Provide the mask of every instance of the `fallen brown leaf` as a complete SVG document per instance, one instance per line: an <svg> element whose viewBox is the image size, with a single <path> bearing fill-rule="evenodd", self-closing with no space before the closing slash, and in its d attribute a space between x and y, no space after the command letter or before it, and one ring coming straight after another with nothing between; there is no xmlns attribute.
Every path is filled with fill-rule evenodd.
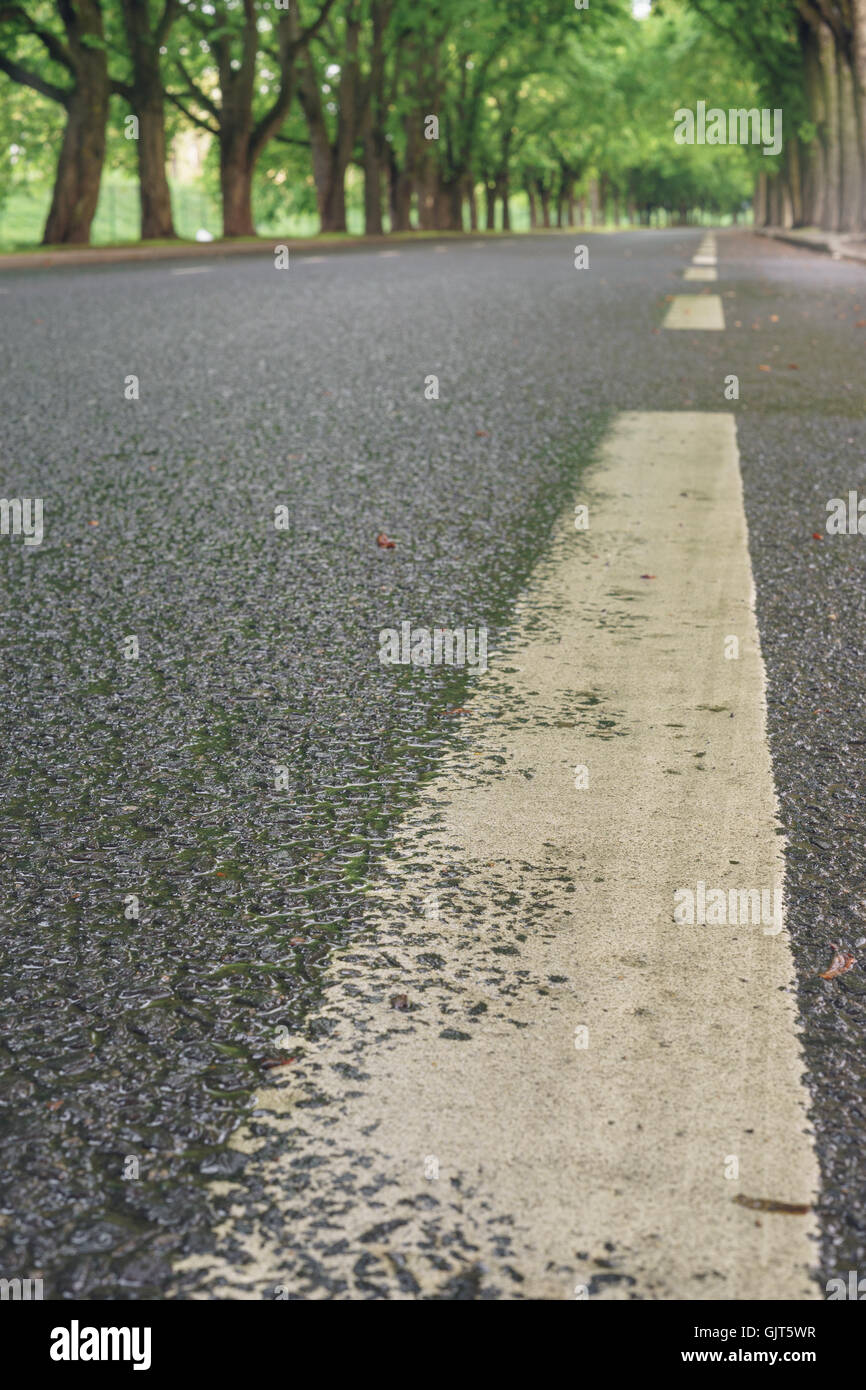
<svg viewBox="0 0 866 1390"><path fill-rule="evenodd" d="M820 974L820 978L829 980L847 972L856 963L856 959L852 954L841 949L839 945L831 942L830 946L834 953L828 970Z"/></svg>

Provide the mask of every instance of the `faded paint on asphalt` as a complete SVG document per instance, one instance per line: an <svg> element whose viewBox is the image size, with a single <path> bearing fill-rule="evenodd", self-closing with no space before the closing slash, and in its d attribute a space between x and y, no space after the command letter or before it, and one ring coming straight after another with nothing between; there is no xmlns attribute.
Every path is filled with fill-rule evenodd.
<svg viewBox="0 0 866 1390"><path fill-rule="evenodd" d="M750 1210L736 1196L810 1204L818 1172L808 1130L787 937L755 926L680 926L673 922L673 894L679 887L763 888L782 881L783 859L765 725L765 694L733 419L721 414L644 413L621 416L579 498L590 507L590 530L577 532L567 516L521 607L511 650L494 661L468 711L471 743L448 759L398 837L380 914L373 911L364 937L335 957L313 1038L292 1043L300 1058L259 1094L257 1119L233 1141L250 1158L245 1181L261 1178L261 1201L238 1204L216 1232L218 1254L182 1261L183 1291L199 1297L547 1297L702 1299L802 1299L818 1296L808 1271L816 1256L813 1216ZM255 1152L275 1130L284 1137L283 1157L255 1172ZM575 788L575 766L588 768L589 789ZM739 659L723 655L730 635L739 637Z"/></svg>
<svg viewBox="0 0 866 1390"><path fill-rule="evenodd" d="M718 295L676 295L672 297L663 325L664 329L723 330L725 325L722 303Z"/></svg>

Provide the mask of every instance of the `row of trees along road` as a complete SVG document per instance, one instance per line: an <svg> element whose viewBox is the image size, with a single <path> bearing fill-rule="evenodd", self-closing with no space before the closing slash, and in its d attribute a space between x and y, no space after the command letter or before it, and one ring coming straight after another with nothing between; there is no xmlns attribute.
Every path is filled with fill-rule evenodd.
<svg viewBox="0 0 866 1390"><path fill-rule="evenodd" d="M629 0L520 0L203 0L0 0L0 141L15 135L18 163L55 158L53 193L42 240L47 244L88 242L108 152L127 138L137 161L143 239L175 236L166 162L171 143L183 129L200 131L210 145L227 238L255 234L255 207L287 213L314 198L322 232L347 230L347 174L360 170L366 232L463 229L508 224L512 193L525 193L532 226L612 219L647 222L660 213L681 221L696 209L737 215L755 193L756 221L816 224L847 231L863 226L866 213L866 0L655 0L648 20L636 19ZM785 144L779 159L762 158L760 149L676 146L673 112L700 99L716 106L784 108Z"/></svg>
<svg viewBox="0 0 866 1390"><path fill-rule="evenodd" d="M866 228L866 0L723 0L690 0L724 47L738 51L749 65L759 89L760 105L783 108L785 121L784 159L777 168L759 173L755 194L755 220L759 225L818 226L834 231L855 232Z"/></svg>

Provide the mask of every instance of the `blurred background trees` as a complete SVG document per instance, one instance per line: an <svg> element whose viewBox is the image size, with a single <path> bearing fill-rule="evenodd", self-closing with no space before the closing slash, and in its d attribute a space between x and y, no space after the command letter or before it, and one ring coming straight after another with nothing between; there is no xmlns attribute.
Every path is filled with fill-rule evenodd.
<svg viewBox="0 0 866 1390"><path fill-rule="evenodd" d="M0 0L0 241L35 242L37 214L44 244L183 236L420 231L681 222L700 217L859 231L866 220L866 0L652 0L589 0L585 9L563 0L198 0ZM767 158L759 146L679 145L673 139L674 111L701 101L718 108L782 108L785 141L779 157Z"/></svg>

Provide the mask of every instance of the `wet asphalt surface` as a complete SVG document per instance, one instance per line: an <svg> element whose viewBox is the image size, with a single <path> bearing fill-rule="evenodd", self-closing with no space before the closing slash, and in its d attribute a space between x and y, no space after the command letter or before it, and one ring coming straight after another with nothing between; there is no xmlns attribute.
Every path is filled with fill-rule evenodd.
<svg viewBox="0 0 866 1390"><path fill-rule="evenodd" d="M462 673L381 667L378 631L401 624L489 627L491 647L615 410L736 410L768 690L771 743L788 849L788 922L799 972L806 1058L824 1180L822 1280L866 1263L866 1184L861 1148L866 1102L866 991L861 964L831 983L818 978L838 941L866 961L866 861L861 797L866 763L866 538L826 535L826 501L866 487L866 270L736 232L718 236L725 333L660 332L660 321L701 233L685 230L523 238L401 246L399 256L352 248L278 272L269 258L206 261L207 273L175 275L170 263L5 274L0 282L1 495L44 498L46 536L39 547L0 536L4 625L2 807L0 1274L44 1277L46 1298L153 1298L168 1288L171 1258L208 1247L213 1177L241 1177L245 1156L225 1146L278 1053L280 1029L302 1029L333 945L352 939L395 825L454 736L466 687ZM590 269L573 270L574 241L590 245ZM724 378L739 375L740 401L724 401ZM123 398L127 375L139 376L140 400ZM440 400L423 398L429 374L440 377ZM274 527L276 507L287 507L288 529Z"/></svg>

